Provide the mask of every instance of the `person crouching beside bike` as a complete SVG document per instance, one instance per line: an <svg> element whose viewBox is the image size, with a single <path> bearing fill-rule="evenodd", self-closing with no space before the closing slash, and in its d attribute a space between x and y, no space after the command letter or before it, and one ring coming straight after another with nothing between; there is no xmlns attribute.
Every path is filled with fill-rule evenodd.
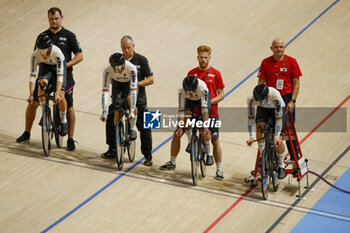
<svg viewBox="0 0 350 233"><path fill-rule="evenodd" d="M204 122L209 120L210 112L210 94L206 85L203 81L198 79L194 76L188 76L183 80L182 87L178 90L179 100L179 111L178 120L179 126L174 132L172 141L171 146L170 161L161 166L160 165L160 170L174 170L176 167L176 159L180 149L181 138L186 131L189 143L191 136L189 132L190 130L186 128L187 116L191 116L193 112L198 106L201 110L201 115L203 123ZM209 129L204 126L201 130L207 154L206 165L210 166L214 164L213 156L213 152L212 145L210 142L211 138L211 134ZM183 122L182 127L180 122ZM186 149L187 152L190 149Z"/></svg>
<svg viewBox="0 0 350 233"><path fill-rule="evenodd" d="M67 112L67 103L65 97L66 75L66 67L65 58L59 47L53 45L52 41L45 33L41 33L36 41L36 48L31 56L31 70L29 86L30 94L27 100L31 105L35 101L39 101L41 107L44 109L46 103L45 96L45 92L51 83L53 88L47 91L48 94L55 90L55 102L59 104L61 131L61 136L65 136L68 132L68 126L66 114ZM37 77L37 66L39 65L38 79Z"/></svg>
<svg viewBox="0 0 350 233"><path fill-rule="evenodd" d="M117 82L116 88L112 88L112 98L115 106L114 123L115 125L119 118L119 111L122 107L126 98L129 106L130 133L129 137L131 141L136 140L137 136L136 128L137 112L136 104L137 100L137 92L138 84L137 73L137 69L131 62L127 61L121 53L114 53L109 57L109 61L110 65L104 69L103 74L103 82L102 105L102 114L100 118L104 123L107 119L107 109L109 98L109 89L113 79ZM115 154L104 153L100 157L108 159L115 158Z"/></svg>
<svg viewBox="0 0 350 233"><path fill-rule="evenodd" d="M284 133L285 108L285 104L279 92L274 88L268 87L264 84L259 84L254 88L253 93L250 94L247 101L248 105L248 128L250 137L247 141L247 145L250 146L252 145L255 139L255 124L256 126L256 136L258 139L264 137L264 133L262 131L271 119L274 124L274 140L275 148L278 159L278 179L282 179L285 177L284 156L285 147L282 141L283 131ZM262 140L258 140L258 144L260 155L265 147L265 140L261 139ZM257 112L255 116L255 106L257 106ZM256 121L254 123L254 116Z"/></svg>

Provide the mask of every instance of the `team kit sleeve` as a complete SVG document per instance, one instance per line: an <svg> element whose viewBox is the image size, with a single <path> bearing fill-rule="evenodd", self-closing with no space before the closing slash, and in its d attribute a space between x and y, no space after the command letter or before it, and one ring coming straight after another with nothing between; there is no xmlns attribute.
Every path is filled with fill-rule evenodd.
<svg viewBox="0 0 350 233"><path fill-rule="evenodd" d="M257 76L260 78L265 80L266 78L267 67L266 62L267 61L263 60L260 66L260 68Z"/></svg>
<svg viewBox="0 0 350 233"><path fill-rule="evenodd" d="M107 68L105 68L103 72L102 87L102 110L105 111L106 111L108 105L109 99L110 81L109 74L110 76L110 70L108 66Z"/></svg>
<svg viewBox="0 0 350 233"><path fill-rule="evenodd" d="M209 98L209 92L207 88L205 88L207 87L203 88L201 92L202 92L201 105L202 113L207 112L208 112L208 101L210 101Z"/></svg>
<svg viewBox="0 0 350 233"><path fill-rule="evenodd" d="M137 79L137 68L133 65L130 63L131 64L131 68L130 72L131 76L130 84L131 102L131 111L133 114L136 106L137 98L138 77Z"/></svg>
<svg viewBox="0 0 350 233"><path fill-rule="evenodd" d="M180 118L183 118L184 117L185 103L185 94L183 88L179 88L178 93L178 97L179 111L178 109L179 114L178 114Z"/></svg>
<svg viewBox="0 0 350 233"><path fill-rule="evenodd" d="M292 79L298 78L302 76L302 74L299 66L296 59L293 59L292 66Z"/></svg>
<svg viewBox="0 0 350 233"><path fill-rule="evenodd" d="M30 60L31 67L30 78L30 82L34 83L36 82L37 70L37 51L35 50L32 54L30 59L31 61Z"/></svg>
<svg viewBox="0 0 350 233"><path fill-rule="evenodd" d="M152 70L151 69L150 65L146 57L143 57L142 61L143 63L141 67L143 70L143 72L142 72L145 76L146 77L152 76L153 74Z"/></svg>
<svg viewBox="0 0 350 233"><path fill-rule="evenodd" d="M224 85L221 73L218 71L217 72L216 76L215 74L216 79L215 82L216 80L216 85L217 89L224 89L225 85Z"/></svg>
<svg viewBox="0 0 350 233"><path fill-rule="evenodd" d="M247 107L248 115L248 131L251 138L255 138L255 131L256 133L255 124L255 107L256 105L252 94L248 96L247 100L247 104L248 108Z"/></svg>
<svg viewBox="0 0 350 233"><path fill-rule="evenodd" d="M70 41L69 45L71 50L74 54L79 53L83 52L82 51L80 44L76 36L72 31L69 35L69 43Z"/></svg>
<svg viewBox="0 0 350 233"><path fill-rule="evenodd" d="M65 58L61 50L57 47L52 47L53 50L56 57L56 62L57 78L57 82L59 82L63 83L63 78L65 66L64 65Z"/></svg>
<svg viewBox="0 0 350 233"><path fill-rule="evenodd" d="M283 100L281 96L278 91L274 89L272 93L271 93L272 95L274 105L275 117L275 138L279 138L280 135L282 130L284 113L284 109L285 105ZM269 91L271 92L271 90Z"/></svg>

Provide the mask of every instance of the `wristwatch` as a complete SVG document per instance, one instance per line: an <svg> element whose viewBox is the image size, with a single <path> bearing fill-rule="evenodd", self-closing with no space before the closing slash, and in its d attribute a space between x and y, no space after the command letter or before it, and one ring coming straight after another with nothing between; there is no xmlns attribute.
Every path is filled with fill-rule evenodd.
<svg viewBox="0 0 350 233"><path fill-rule="evenodd" d="M295 103L296 103L296 100L295 99L291 99L292 102Z"/></svg>

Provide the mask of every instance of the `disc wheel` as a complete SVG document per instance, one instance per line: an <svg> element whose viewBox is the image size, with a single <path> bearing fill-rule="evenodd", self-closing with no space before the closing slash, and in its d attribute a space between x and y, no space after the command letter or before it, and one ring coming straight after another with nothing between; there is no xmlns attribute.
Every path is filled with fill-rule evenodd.
<svg viewBox="0 0 350 233"><path fill-rule="evenodd" d="M191 151L190 155L191 165L191 170L193 185L196 186L197 186L198 182L198 169L199 161L197 161L198 149L198 141L197 137L193 136L191 140Z"/></svg>
<svg viewBox="0 0 350 233"><path fill-rule="evenodd" d="M128 157L130 162L134 162L135 158L136 150L136 142L135 140L133 141L128 140L127 150L128 154ZM126 120L128 125L128 129L130 129L130 124L129 120Z"/></svg>
<svg viewBox="0 0 350 233"><path fill-rule="evenodd" d="M200 157L199 159L200 163L200 167L201 175L203 178L206 176L206 165L205 156L206 156L203 143L198 143L199 149L199 153Z"/></svg>
<svg viewBox="0 0 350 233"><path fill-rule="evenodd" d="M116 160L117 166L120 171L123 169L123 165L124 161L123 162L124 156L124 146L125 142L124 127L121 121L119 121L117 122L116 133L116 154Z"/></svg>
<svg viewBox="0 0 350 233"><path fill-rule="evenodd" d="M267 171L267 157L266 150L264 150L262 154L261 168L261 172L260 176L261 180L260 180L262 196L264 200L267 200L268 196L268 192L270 184L270 179L269 175Z"/></svg>
<svg viewBox="0 0 350 233"><path fill-rule="evenodd" d="M58 105L55 105L54 110L53 119L54 117L53 125L54 123L54 130L56 146L59 148L61 148L63 143L63 136L61 136L60 116L59 113Z"/></svg>
<svg viewBox="0 0 350 233"><path fill-rule="evenodd" d="M42 124L41 128L42 138L42 144L44 153L47 158L50 154L51 141L52 125L50 112L50 108L47 106L43 109L42 118Z"/></svg>

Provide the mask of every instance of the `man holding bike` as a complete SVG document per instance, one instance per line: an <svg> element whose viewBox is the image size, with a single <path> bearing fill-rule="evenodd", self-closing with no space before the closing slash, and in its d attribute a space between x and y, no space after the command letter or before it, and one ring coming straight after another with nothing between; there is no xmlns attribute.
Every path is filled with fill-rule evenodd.
<svg viewBox="0 0 350 233"><path fill-rule="evenodd" d="M200 109L200 113L203 121L204 122L209 120L210 112L210 94L208 89L204 81L200 80L193 76L187 76L183 81L182 86L179 90L179 104L178 123L178 127L175 131L173 137L171 145L171 150L170 161L161 166L160 165L160 170L174 170L176 167L176 158L180 150L180 146L181 138L186 131L191 129L186 127L187 121L189 116L195 111L197 107ZM201 131L203 138L207 155L206 165L210 166L214 164L213 157L213 152L212 145L210 142L211 138L211 134L208 128L203 126ZM185 124L181 124L181 122Z"/></svg>
<svg viewBox="0 0 350 233"><path fill-rule="evenodd" d="M283 155L285 150L284 145L282 141L282 136L284 131L285 109L285 104L279 92L274 88L268 87L264 84L259 84L254 88L253 92L248 97L248 128L250 137L247 141L247 145L250 146L254 143L255 137L255 125L256 127L256 138L261 139L257 141L260 153L261 154L265 147L265 141L261 138L265 137L262 131L271 119L275 127L274 128L274 140L275 148L278 159L278 178L282 180L285 176L284 157ZM257 106L257 112L255 116L255 106ZM254 116L256 121L254 123Z"/></svg>
<svg viewBox="0 0 350 233"><path fill-rule="evenodd" d="M137 75L137 69L131 62L127 61L121 53L114 53L109 57L109 61L110 65L104 69L103 74L103 82L102 105L102 114L100 118L104 123L107 119L107 109L109 98L109 89L113 79L117 82L113 87L112 93L113 92L112 99L115 106L114 119L114 123L118 122L119 116L119 109L121 109L125 100L127 99L130 113L129 112L130 126L131 126L130 133L130 140L133 141L136 139L137 135L136 129L137 111L136 105L137 97L138 82Z"/></svg>
<svg viewBox="0 0 350 233"><path fill-rule="evenodd" d="M49 84L52 84L52 88L47 92L50 93L55 90L55 102L59 104L61 127L61 136L65 136L68 132L68 127L66 115L67 109L67 103L65 97L66 75L66 67L65 58L61 50L57 46L53 45L52 40L48 37L46 33L41 33L36 41L36 48L31 57L31 70L29 86L30 94L27 100L32 105L34 100L39 102L41 107L44 109L45 105L45 99L44 95L47 88L49 88ZM37 66L39 65L38 79L37 76Z"/></svg>

